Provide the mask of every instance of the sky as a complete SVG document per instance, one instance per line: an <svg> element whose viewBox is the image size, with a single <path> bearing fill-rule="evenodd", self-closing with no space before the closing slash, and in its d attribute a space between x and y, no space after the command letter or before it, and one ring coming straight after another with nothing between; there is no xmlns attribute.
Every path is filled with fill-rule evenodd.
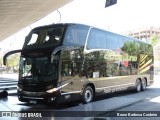
<svg viewBox="0 0 160 120"><path fill-rule="evenodd" d="M24 40L25 36L28 34L31 29L37 26L45 25L59 22L62 23L80 23L89 25L97 27L121 34L128 31L133 30L135 30L141 28L153 26L160 27L160 13L159 15L160 7L160 0L117 0L117 4L114 5L109 7L105 8L105 1L107 0L72 0L74 1L58 9L59 11L55 11L44 17L40 20L35 23L34 23L15 34L11 36L2 42L0 42L0 46L1 50L5 50L8 49L10 50L15 49L19 49L22 47ZM60 16L59 12L61 13L61 18L60 20Z"/></svg>

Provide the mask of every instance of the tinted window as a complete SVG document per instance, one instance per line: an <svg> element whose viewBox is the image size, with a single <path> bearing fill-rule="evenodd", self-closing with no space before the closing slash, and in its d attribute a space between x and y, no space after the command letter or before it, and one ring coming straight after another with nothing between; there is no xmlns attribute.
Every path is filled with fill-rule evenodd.
<svg viewBox="0 0 160 120"><path fill-rule="evenodd" d="M107 38L106 36L107 41L106 42L107 46L106 44L107 48L106 46L107 49L116 50L119 48L118 42L119 36L112 33L107 32L106 34Z"/></svg>
<svg viewBox="0 0 160 120"><path fill-rule="evenodd" d="M140 53L143 54L148 54L148 45L144 43L140 43Z"/></svg>
<svg viewBox="0 0 160 120"><path fill-rule="evenodd" d="M136 53L138 53L139 52L140 46L139 42L133 41L133 45L134 43Z"/></svg>
<svg viewBox="0 0 160 120"><path fill-rule="evenodd" d="M81 56L79 50L70 51L66 50L67 51L62 51L62 68L61 72L62 80L68 80L68 78L72 78L74 76L79 75L81 71L80 71L82 66L80 65L82 65L81 60L80 62Z"/></svg>
<svg viewBox="0 0 160 120"><path fill-rule="evenodd" d="M122 37L119 41L120 49L124 52L130 53L132 50L132 44L133 46L132 41L128 41L127 39L123 38ZM133 49L134 49L134 48L133 47Z"/></svg>
<svg viewBox="0 0 160 120"><path fill-rule="evenodd" d="M117 50L119 47L118 42L119 36L112 33L107 32L102 30L97 29L93 29L90 31L89 40L88 38L87 48L90 49L106 49Z"/></svg>
<svg viewBox="0 0 160 120"><path fill-rule="evenodd" d="M147 52L148 54L153 55L153 50L152 45L146 45L148 46L147 49L148 47Z"/></svg>
<svg viewBox="0 0 160 120"><path fill-rule="evenodd" d="M87 49L106 49L106 35L104 31L96 29L92 29L90 32L87 45Z"/></svg>
<svg viewBox="0 0 160 120"><path fill-rule="evenodd" d="M78 25L72 25L70 26L69 26L65 35L65 36L64 40L63 45L68 46L84 46L85 44L85 42L89 28L89 27Z"/></svg>
<svg viewBox="0 0 160 120"><path fill-rule="evenodd" d="M140 52L141 54L145 54L152 55L153 54L153 50L151 45L143 43L140 43Z"/></svg>
<svg viewBox="0 0 160 120"><path fill-rule="evenodd" d="M137 54L139 50L139 43L135 41L134 42L131 38L129 41L129 38L121 38L119 41L120 49L124 52L128 53L129 54Z"/></svg>
<svg viewBox="0 0 160 120"><path fill-rule="evenodd" d="M26 38L24 46L33 46L40 45L51 44L55 45L53 44L59 44L61 42L62 34L63 36L64 27L54 27L56 28L52 27L54 28L43 28L31 31L31 32Z"/></svg>

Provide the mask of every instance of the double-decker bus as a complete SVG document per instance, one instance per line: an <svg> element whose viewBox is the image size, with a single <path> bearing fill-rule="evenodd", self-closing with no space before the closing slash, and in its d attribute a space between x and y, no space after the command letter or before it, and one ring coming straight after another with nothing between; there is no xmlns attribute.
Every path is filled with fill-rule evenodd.
<svg viewBox="0 0 160 120"><path fill-rule="evenodd" d="M146 90L146 87L153 83L153 62L154 62L152 45L147 42L117 34L107 31L90 26L79 24L67 23L65 24L56 24L38 27L33 29L26 37L24 44L21 50L15 50L8 53L4 56L4 64L6 64L8 56L15 53L20 52L19 73L19 77L17 89L18 93L18 97L20 101L25 102L32 102L41 100L49 102L58 103L67 102L75 100L81 100L85 103L92 102L96 96L123 90L129 89L133 89L137 92Z"/></svg>

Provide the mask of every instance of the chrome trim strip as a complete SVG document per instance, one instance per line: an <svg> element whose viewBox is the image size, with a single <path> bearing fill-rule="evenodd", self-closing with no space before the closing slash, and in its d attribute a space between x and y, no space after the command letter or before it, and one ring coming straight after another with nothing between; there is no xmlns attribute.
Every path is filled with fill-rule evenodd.
<svg viewBox="0 0 160 120"><path fill-rule="evenodd" d="M73 91L64 93L61 93L61 95L65 95L75 93L81 93L81 90L77 91Z"/></svg>
<svg viewBox="0 0 160 120"><path fill-rule="evenodd" d="M67 83L61 86L57 88L59 88L59 89L64 87L68 85L70 83Z"/></svg>
<svg viewBox="0 0 160 120"><path fill-rule="evenodd" d="M107 87L95 88L98 89L104 89L109 88L122 86L135 85L135 83L128 83L130 84L125 84L112 86Z"/></svg>
<svg viewBox="0 0 160 120"><path fill-rule="evenodd" d="M23 91L23 93L28 94L47 94L44 92L33 92L27 91Z"/></svg>
<svg viewBox="0 0 160 120"><path fill-rule="evenodd" d="M32 99L41 100L45 99L43 98L31 97L29 97L23 96L23 98Z"/></svg>

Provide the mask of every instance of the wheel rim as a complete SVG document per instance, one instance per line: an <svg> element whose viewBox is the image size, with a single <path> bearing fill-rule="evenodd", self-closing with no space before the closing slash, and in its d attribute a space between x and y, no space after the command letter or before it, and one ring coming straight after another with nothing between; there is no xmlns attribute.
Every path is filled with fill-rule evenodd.
<svg viewBox="0 0 160 120"><path fill-rule="evenodd" d="M140 91L141 90L141 86L140 81L138 81L137 86L137 91Z"/></svg>
<svg viewBox="0 0 160 120"><path fill-rule="evenodd" d="M85 95L85 100L88 102L90 102L92 98L92 94L91 90L87 89L89 90L86 90Z"/></svg>
<svg viewBox="0 0 160 120"><path fill-rule="evenodd" d="M147 89L146 88L146 81L144 79L142 83L143 90Z"/></svg>

